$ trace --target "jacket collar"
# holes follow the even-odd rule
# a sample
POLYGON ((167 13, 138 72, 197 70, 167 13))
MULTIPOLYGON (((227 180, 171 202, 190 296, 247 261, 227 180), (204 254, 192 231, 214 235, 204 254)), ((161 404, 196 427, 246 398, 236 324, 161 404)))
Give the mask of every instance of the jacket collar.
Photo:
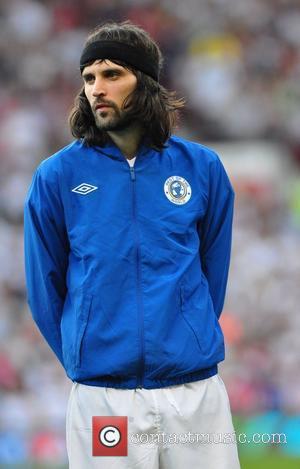
MULTIPOLYGON (((120 161, 124 161, 126 158, 122 153, 120 149, 112 142, 107 142, 104 146, 100 147, 101 146, 96 146, 92 147, 94 150, 104 155, 120 161)), ((149 158, 159 153, 158 151, 151 148, 147 145, 142 142, 139 147, 135 155, 139 160, 141 160, 145 158, 149 158)))

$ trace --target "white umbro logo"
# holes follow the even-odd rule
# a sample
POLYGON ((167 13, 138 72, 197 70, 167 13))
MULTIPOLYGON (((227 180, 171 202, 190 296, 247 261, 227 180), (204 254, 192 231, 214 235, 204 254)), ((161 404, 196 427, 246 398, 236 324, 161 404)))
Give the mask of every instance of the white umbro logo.
POLYGON ((87 183, 82 183, 76 187, 72 189, 72 193, 73 192, 80 194, 85 195, 97 189, 98 189, 98 187, 87 183))

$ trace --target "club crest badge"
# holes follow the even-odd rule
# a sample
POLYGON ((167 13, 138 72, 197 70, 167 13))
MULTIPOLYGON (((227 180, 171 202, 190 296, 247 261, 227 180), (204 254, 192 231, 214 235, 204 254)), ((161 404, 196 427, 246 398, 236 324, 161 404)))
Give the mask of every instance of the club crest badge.
POLYGON ((164 187, 164 191, 167 198, 173 203, 178 205, 182 205, 188 202, 191 197, 192 192, 190 184, 183 177, 177 176, 170 176, 165 182, 164 187))

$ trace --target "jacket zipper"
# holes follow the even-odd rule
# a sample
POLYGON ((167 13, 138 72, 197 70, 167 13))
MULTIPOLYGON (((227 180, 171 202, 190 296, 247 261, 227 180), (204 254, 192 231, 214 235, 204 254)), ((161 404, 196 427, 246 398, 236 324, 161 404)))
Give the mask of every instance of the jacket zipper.
POLYGON ((133 219, 136 229, 135 228, 136 236, 136 257, 137 279, 137 298, 138 310, 141 314, 138 314, 139 324, 139 330, 141 349, 141 357, 138 378, 137 388, 143 388, 144 364, 144 323, 143 306, 142 302, 140 285, 141 283, 140 260, 139 236, 138 234, 136 214, 136 190, 135 183, 136 177, 134 167, 130 167, 130 172, 131 180, 133 184, 133 219))

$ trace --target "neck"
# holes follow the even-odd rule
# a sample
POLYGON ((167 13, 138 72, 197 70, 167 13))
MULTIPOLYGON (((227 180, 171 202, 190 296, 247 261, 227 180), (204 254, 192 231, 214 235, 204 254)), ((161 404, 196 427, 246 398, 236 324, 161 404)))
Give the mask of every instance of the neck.
POLYGON ((142 130, 141 126, 135 124, 125 129, 116 131, 109 131, 107 132, 111 139, 115 144, 121 151, 124 156, 129 159, 133 158, 136 154, 138 148, 141 141, 142 135, 142 130))

